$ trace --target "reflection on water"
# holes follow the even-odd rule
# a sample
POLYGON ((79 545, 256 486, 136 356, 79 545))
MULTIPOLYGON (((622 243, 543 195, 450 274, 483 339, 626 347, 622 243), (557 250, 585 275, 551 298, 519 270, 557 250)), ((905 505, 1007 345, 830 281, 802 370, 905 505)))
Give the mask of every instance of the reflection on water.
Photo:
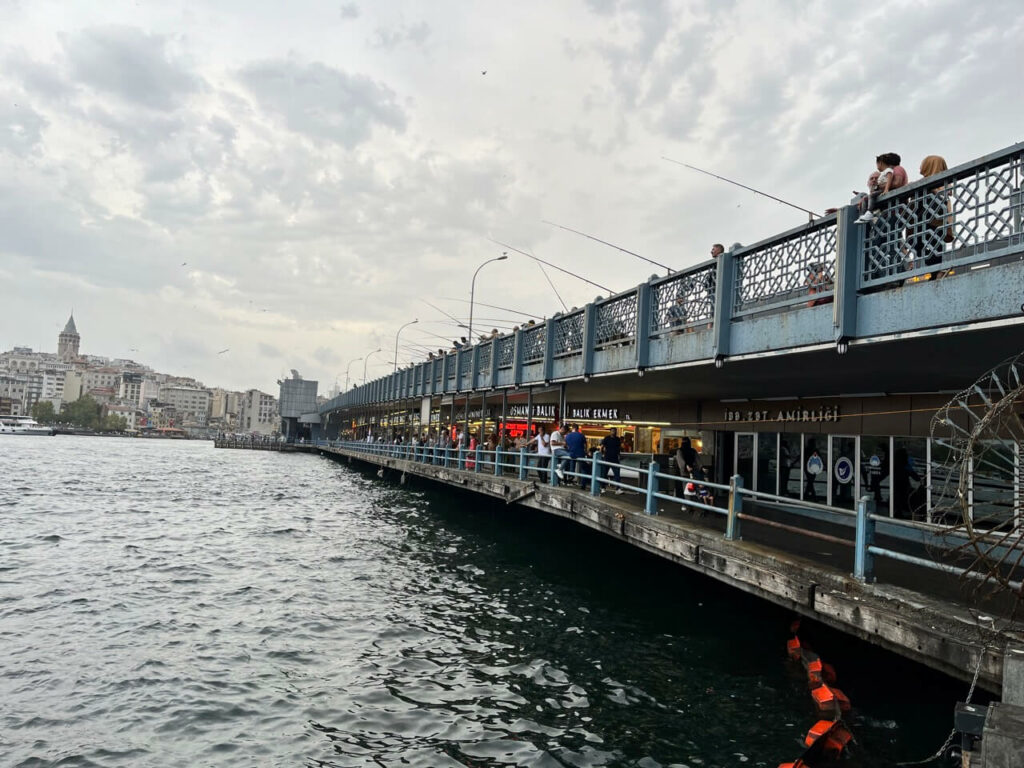
MULTIPOLYGON (((783 645, 791 615, 561 520, 438 490, 401 488, 328 460, 302 455, 216 450, 206 443, 60 437, 5 439, 0 448, 0 702, 0 764, 27 766, 307 765, 312 766, 774 766, 799 754, 799 741, 814 719, 804 682, 787 671, 783 645)), ((942 741, 959 687, 834 634, 818 633, 857 709, 852 724, 873 765, 927 755, 942 741), (925 682, 934 694, 911 708, 888 695, 893 674, 925 682)))

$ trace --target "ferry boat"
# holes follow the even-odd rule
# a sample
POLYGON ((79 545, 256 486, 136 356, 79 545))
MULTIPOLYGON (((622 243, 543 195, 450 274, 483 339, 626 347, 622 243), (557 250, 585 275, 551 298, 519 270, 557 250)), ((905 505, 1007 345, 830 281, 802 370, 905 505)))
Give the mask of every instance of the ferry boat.
POLYGON ((56 431, 54 428, 41 425, 32 418, 25 416, 0 415, 0 435, 55 435, 56 431))

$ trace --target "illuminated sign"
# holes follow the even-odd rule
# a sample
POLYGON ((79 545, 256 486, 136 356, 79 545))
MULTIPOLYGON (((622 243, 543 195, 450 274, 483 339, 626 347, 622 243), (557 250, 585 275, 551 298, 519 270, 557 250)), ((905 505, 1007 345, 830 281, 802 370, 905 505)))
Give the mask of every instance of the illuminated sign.
MULTIPOLYGON (((557 404, 534 404, 532 407, 532 418, 538 418, 557 419, 557 404)), ((508 405, 508 416, 511 418, 527 418, 531 415, 529 411, 529 407, 525 404, 508 405)))
POLYGON ((607 421, 608 420, 619 420, 619 408, 599 407, 585 405, 573 406, 571 405, 567 407, 567 418, 574 420, 607 421))

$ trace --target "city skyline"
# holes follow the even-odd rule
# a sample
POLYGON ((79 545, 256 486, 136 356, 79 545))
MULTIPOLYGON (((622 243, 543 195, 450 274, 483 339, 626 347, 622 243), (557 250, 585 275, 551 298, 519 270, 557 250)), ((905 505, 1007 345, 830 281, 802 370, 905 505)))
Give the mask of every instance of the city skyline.
MULTIPOLYGON (((966 8, 952 3, 895 3, 876 8, 776 3, 647 3, 592 0, 553 8, 353 3, 279 11, 228 3, 215 9, 68 7, 51 3, 2 5, 8 34, 0 47, 0 278, 10 287, 0 310, 0 348, 47 349, 71 308, 89 327, 90 346, 112 357, 141 357, 157 370, 179 370, 226 387, 269 389, 293 367, 329 389, 350 363, 379 347, 388 350, 401 323, 420 318, 402 337, 401 360, 417 359, 464 333, 444 313, 467 319, 470 275, 477 264, 501 251, 488 238, 509 243, 618 291, 640 283, 655 267, 541 222, 545 219, 574 227, 678 268, 706 259, 711 243, 751 242, 807 220, 800 213, 666 162, 663 156, 712 170, 815 210, 846 203, 882 151, 899 151, 913 179, 922 156, 941 153, 953 166, 1014 142, 1024 111, 1007 71, 1020 70, 1023 21, 1011 2, 966 8)), ((505 327, 594 299, 595 287, 551 270, 557 297, 535 263, 515 252, 506 263, 488 268, 476 285, 476 328, 505 327)), ((368 379, 391 369, 391 353, 370 360, 368 379)))

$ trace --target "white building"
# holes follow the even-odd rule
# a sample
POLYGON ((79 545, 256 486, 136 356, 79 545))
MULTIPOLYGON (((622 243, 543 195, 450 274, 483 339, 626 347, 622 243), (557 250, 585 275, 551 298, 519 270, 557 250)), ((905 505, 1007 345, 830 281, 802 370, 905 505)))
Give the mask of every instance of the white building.
POLYGON ((255 389, 250 389, 243 394, 240 402, 239 425, 239 431, 245 433, 252 433, 264 435, 272 435, 278 433, 278 408, 277 399, 270 395, 255 389))
POLYGON ((187 425, 206 426, 209 420, 211 394, 209 390, 182 386, 164 386, 159 389, 159 402, 174 406, 181 426, 187 425))

